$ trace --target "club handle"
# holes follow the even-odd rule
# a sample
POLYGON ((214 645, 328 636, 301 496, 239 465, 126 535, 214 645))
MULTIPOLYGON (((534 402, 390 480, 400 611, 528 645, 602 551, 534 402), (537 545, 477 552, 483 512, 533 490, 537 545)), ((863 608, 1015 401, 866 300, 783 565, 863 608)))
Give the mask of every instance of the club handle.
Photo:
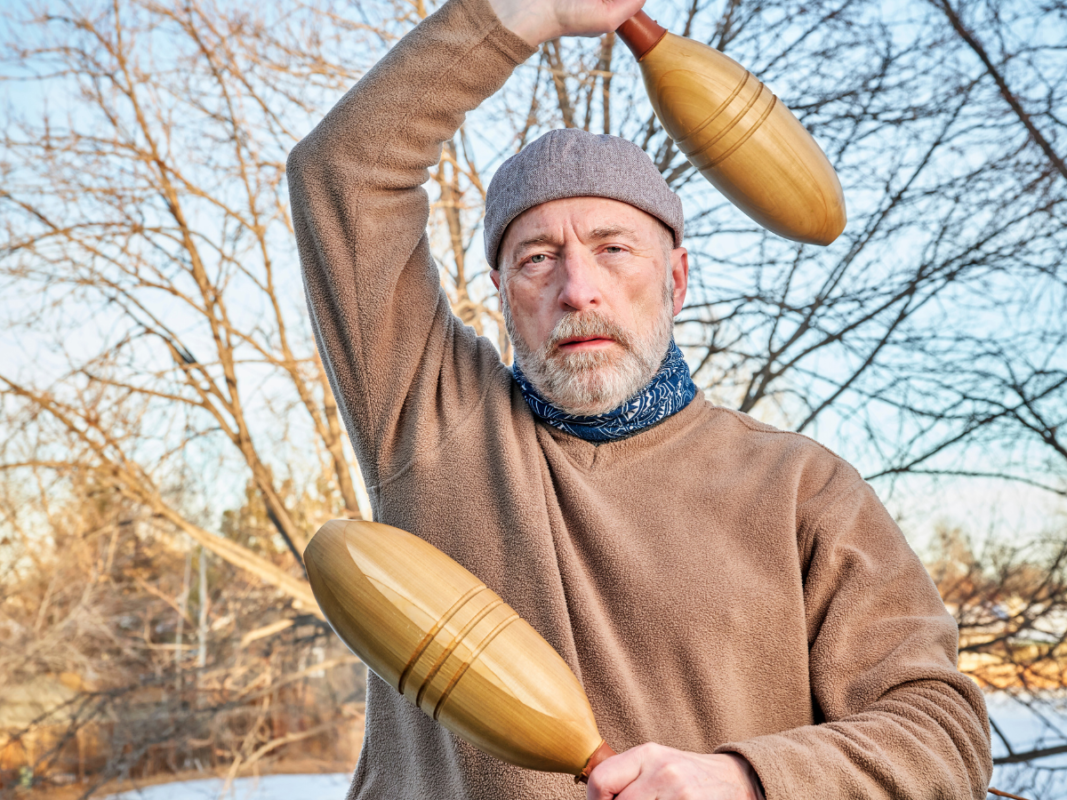
POLYGON ((613 756, 617 755, 616 751, 604 741, 603 741, 598 748, 594 751, 586 765, 581 772, 575 779, 575 783, 587 783, 590 774, 601 762, 613 756))
POLYGON ((652 19, 643 10, 621 24, 616 32, 624 41, 639 62, 661 41, 668 31, 652 19))

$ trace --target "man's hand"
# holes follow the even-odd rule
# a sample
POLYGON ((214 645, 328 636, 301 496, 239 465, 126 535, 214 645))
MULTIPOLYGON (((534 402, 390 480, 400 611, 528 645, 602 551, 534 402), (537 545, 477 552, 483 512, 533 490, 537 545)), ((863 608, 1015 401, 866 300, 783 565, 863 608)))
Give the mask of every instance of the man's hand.
POLYGON ((547 41, 563 36, 597 36, 616 29, 620 24, 639 11, 644 4, 644 0, 488 0, 494 11, 505 27, 515 33, 535 47, 547 41))
POLYGON ((604 761, 592 771, 588 784, 587 800, 733 800, 764 800, 755 772, 745 758, 732 754, 706 755, 686 752, 651 743, 639 746, 604 761))

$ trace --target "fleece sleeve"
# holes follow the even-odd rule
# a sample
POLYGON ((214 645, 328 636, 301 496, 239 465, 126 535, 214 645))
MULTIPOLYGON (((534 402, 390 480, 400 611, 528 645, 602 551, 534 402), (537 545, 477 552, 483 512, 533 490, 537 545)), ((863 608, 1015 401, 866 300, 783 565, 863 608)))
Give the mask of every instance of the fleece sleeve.
POLYGON ((817 724, 724 745, 717 751, 740 753, 755 767, 769 800, 800 798, 984 798, 992 767, 986 706, 979 688, 956 669, 958 633, 930 578, 872 489, 850 469, 842 471, 817 501, 818 512, 803 511, 798 528, 801 552, 806 561, 804 596, 808 631, 811 692, 821 718, 817 724))
POLYGON ((486 0, 452 0, 410 32, 336 104, 316 128, 290 152, 287 169, 290 198, 308 305, 318 347, 366 478, 373 484, 418 456, 418 448, 434 448, 463 415, 473 414, 486 389, 503 369, 493 348, 453 317, 430 252, 426 228, 430 206, 423 185, 440 157, 443 143, 453 136, 469 112, 497 90, 534 49, 501 25, 486 0))

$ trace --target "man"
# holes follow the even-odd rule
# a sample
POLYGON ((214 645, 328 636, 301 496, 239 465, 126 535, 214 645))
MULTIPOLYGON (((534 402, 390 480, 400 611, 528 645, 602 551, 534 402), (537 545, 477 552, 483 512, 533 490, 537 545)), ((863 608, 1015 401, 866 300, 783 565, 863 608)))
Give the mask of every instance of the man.
MULTIPOLYGON (((608 32, 638 10, 642 0, 452 0, 394 47, 294 150, 288 167, 293 209, 313 326, 379 520, 411 531, 447 552, 502 596, 554 646, 584 684, 602 734, 621 754, 598 765, 590 778, 588 798, 859 798, 983 798, 991 764, 983 696, 955 667, 956 630, 928 577, 875 495, 850 466, 812 441, 708 404, 696 390, 671 337, 672 319, 683 304, 688 273, 680 202, 634 144, 574 131, 551 132, 506 163, 495 176, 486 201, 485 244, 517 354, 514 372, 452 315, 428 247, 425 180, 466 113, 495 92, 540 43, 557 36, 608 32)), ((497 762, 456 739, 372 675, 368 684, 366 735, 350 798, 579 798, 584 791, 565 776, 526 771, 497 762)))

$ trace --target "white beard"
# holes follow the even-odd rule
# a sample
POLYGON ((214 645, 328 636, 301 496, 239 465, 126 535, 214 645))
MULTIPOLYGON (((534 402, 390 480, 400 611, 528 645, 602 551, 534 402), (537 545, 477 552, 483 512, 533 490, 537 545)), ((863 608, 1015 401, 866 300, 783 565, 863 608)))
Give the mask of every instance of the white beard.
POLYGON ((673 335, 673 276, 668 273, 660 312, 649 330, 643 334, 627 330, 599 312, 570 313, 559 321, 546 341, 536 352, 532 351, 516 330, 507 299, 506 287, 501 287, 501 304, 507 330, 514 346, 516 363, 529 381, 542 396, 565 413, 578 416, 598 415, 617 408, 644 388, 659 370, 673 335), (557 350, 559 342, 577 336, 601 336, 613 339, 623 351, 600 351, 568 353, 557 350))

